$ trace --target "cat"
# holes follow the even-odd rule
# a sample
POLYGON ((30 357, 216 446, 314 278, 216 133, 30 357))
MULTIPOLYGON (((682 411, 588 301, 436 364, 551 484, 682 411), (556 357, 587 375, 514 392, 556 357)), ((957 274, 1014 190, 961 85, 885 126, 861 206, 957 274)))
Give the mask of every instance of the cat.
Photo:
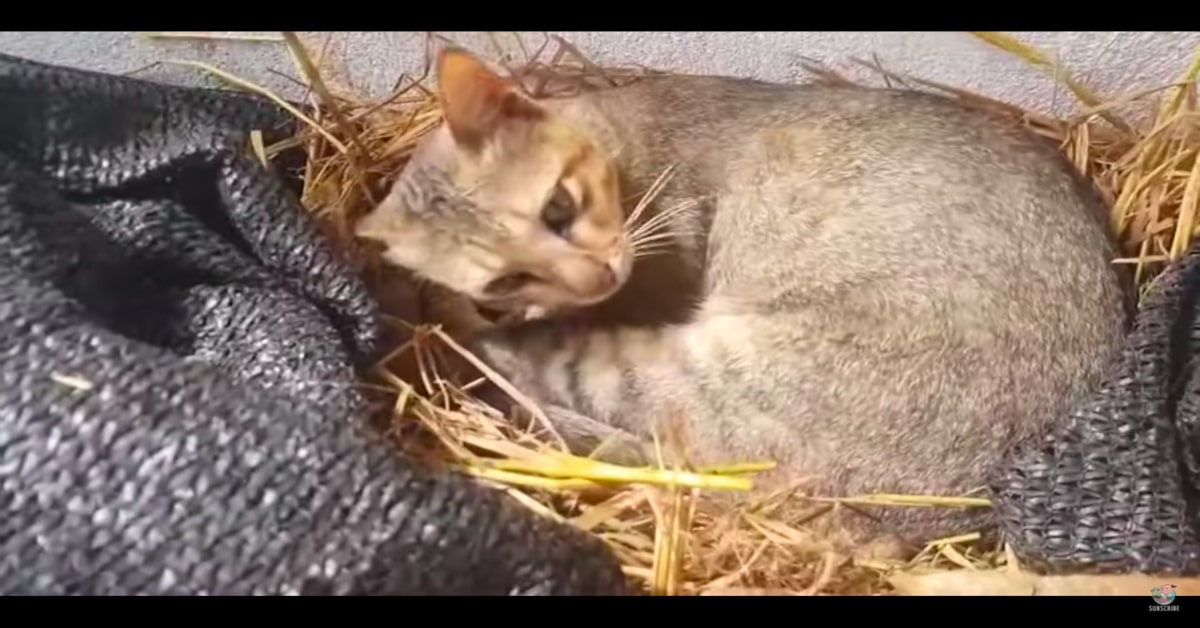
MULTIPOLYGON (((448 47, 437 58, 436 77, 443 124, 424 139, 381 203, 358 222, 356 235, 379 244, 385 262, 491 310, 532 316, 515 325, 469 324, 467 346, 539 405, 577 449, 615 435, 621 444, 612 457, 646 461, 653 435, 680 429, 691 462, 702 466, 771 459, 779 466, 760 480, 767 489, 809 477, 821 495, 876 493, 962 495, 979 488, 1008 449, 1053 429, 1100 379, 1118 352, 1131 315, 1130 279, 1111 263, 1118 253, 1101 196, 1055 148, 1020 125, 939 95, 906 90, 819 84, 778 84, 736 77, 667 75, 565 97, 537 99, 468 52, 448 47)), ((896 535, 911 541, 958 533, 975 514, 937 508, 886 508, 855 528, 857 534, 896 535)))

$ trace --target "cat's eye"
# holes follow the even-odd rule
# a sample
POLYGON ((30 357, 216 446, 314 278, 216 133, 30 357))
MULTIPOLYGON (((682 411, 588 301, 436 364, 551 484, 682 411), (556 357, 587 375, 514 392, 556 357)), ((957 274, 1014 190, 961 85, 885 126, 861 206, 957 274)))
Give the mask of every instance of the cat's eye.
POLYGON ((555 191, 542 210, 541 219, 547 228, 561 237, 566 237, 578 214, 578 208, 574 200, 564 187, 560 184, 555 186, 555 191))
POLYGON ((518 290, 536 279, 532 274, 524 272, 517 272, 502 276, 489 282, 484 289, 485 293, 492 295, 499 295, 508 294, 518 290))

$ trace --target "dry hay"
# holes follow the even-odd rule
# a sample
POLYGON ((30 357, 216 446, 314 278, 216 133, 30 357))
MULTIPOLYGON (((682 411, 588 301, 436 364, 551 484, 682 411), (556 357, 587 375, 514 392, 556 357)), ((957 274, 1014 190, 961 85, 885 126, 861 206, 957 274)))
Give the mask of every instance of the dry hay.
MULTIPOLYGON (((504 384, 437 327, 420 322, 420 292, 374 260, 363 260, 365 272, 388 310, 396 348, 376 366, 369 387, 386 387, 389 418, 399 447, 425 461, 463 471, 507 493, 540 514, 588 530, 606 540, 629 574, 654 594, 804 594, 833 595, 993 593, 1014 594, 1108 594, 1118 591, 1145 595, 1146 579, 1090 581, 1040 579, 1018 572, 1009 552, 973 546, 974 532, 932 543, 910 563, 855 561, 834 554, 798 520, 785 521, 773 515, 784 498, 812 500, 811 517, 861 501, 907 507, 986 506, 987 500, 875 495, 852 500, 818 499, 793 491, 724 512, 705 500, 706 492, 745 490, 759 466, 701 472, 676 469, 630 469, 566 455, 552 437, 515 431, 498 412, 470 397, 471 382, 458 382, 446 372, 454 363, 473 362, 489 379, 504 384)), ((1055 75, 1082 105, 1082 112, 1067 119, 1052 118, 956 88, 896 74, 869 63, 881 82, 946 93, 968 104, 1014 117, 1058 144, 1071 161, 1097 183, 1113 207, 1112 226, 1121 239, 1125 254, 1117 263, 1134 265, 1142 286, 1186 250, 1196 232, 1200 197, 1200 113, 1196 108, 1196 77, 1200 70, 1200 53, 1176 84, 1115 100, 1105 100, 1073 81, 1039 52, 996 32, 973 35, 1055 75), (1118 113, 1124 107, 1153 107, 1149 125, 1132 124, 1118 113)), ((275 98, 304 123, 297 137, 271 147, 256 139, 252 148, 264 161, 289 148, 303 147, 309 157, 304 172, 303 204, 317 214, 335 242, 349 244, 353 222, 380 198, 421 137, 440 122, 437 105, 422 77, 402 77, 389 97, 367 102, 352 87, 334 84, 327 44, 306 46, 292 33, 282 34, 307 94, 302 112, 264 89, 206 64, 192 64, 237 86, 275 98)), ((508 69, 536 95, 563 94, 584 84, 618 85, 652 73, 644 68, 599 68, 562 39, 547 38, 545 44, 508 69)), ((809 66, 817 80, 849 82, 827 68, 809 66)), ((536 414, 536 407, 509 386, 512 398, 536 414)))

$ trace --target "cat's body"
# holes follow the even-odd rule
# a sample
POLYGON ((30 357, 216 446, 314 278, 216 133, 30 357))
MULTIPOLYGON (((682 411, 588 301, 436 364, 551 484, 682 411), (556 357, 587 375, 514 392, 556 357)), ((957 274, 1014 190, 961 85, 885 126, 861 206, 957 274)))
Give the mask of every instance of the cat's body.
MULTIPOLYGON (((485 332, 472 344, 477 354, 544 406, 565 408, 643 438, 681 427, 692 461, 702 465, 774 459, 779 480, 811 478, 823 494, 890 493, 959 495, 978 488, 1008 447, 1053 426, 1098 379, 1122 341, 1129 297, 1110 261, 1115 255, 1102 202, 1052 147, 1020 128, 940 97, 899 91, 819 86, 785 86, 718 77, 665 77, 532 106, 463 69, 488 89, 472 91, 460 80, 442 81, 449 125, 401 179, 393 196, 360 232, 389 244, 392 261, 476 298, 488 294, 473 283, 401 250, 433 242, 413 235, 413 215, 470 230, 451 210, 432 211, 413 185, 431 170, 454 173, 442 181, 476 193, 473 212, 539 209, 555 181, 573 167, 550 166, 528 178, 529 205, 504 205, 518 182, 496 188, 496 179, 538 172, 512 169, 548 153, 524 145, 563 135, 504 130, 503 124, 571 127, 564 153, 612 156, 616 186, 597 170, 569 189, 581 218, 611 211, 594 192, 615 188, 635 201, 671 165, 674 173, 636 224, 668 211, 654 244, 670 248, 637 258, 631 273, 611 260, 620 289, 568 316, 485 332), (474 94, 476 109, 493 97, 495 147, 446 164, 467 119, 464 94, 474 94)), ((961 532, 962 514, 920 508, 879 511, 891 530, 912 538, 961 532)), ((540 252, 548 239, 525 240, 525 254, 540 252)), ((565 304, 561 291, 547 305, 565 304)))

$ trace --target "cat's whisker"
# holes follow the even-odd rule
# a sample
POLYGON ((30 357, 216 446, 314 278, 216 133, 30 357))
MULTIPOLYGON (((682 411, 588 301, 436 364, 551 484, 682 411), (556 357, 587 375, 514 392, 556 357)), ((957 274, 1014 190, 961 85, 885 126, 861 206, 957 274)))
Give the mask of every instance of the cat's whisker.
POLYGON ((646 232, 666 223, 676 217, 679 212, 672 209, 662 211, 637 226, 631 231, 632 235, 646 232))
POLYGON ((635 240, 630 240, 630 247, 634 249, 640 248, 644 246, 658 242, 671 241, 676 239, 676 234, 668 232, 664 232, 635 240))
POLYGON ((661 249, 670 248, 672 243, 666 239, 662 241, 647 243, 642 243, 637 248, 633 249, 635 252, 646 251, 657 249, 661 249))
POLYGON ((650 244, 659 243, 659 241, 668 241, 676 239, 676 235, 672 233, 658 233, 649 238, 644 238, 636 240, 634 246, 642 246, 650 244))
MULTIPOLYGON (((688 199, 667 208, 627 232, 627 238, 636 241, 660 232, 669 227, 689 224, 693 221, 686 219, 690 213, 701 205, 698 199, 688 199)), ((680 234, 676 229, 676 235, 685 237, 689 234, 680 234)))
POLYGON ((665 186, 673 174, 675 167, 674 163, 665 169, 656 179, 639 201, 637 205, 625 222, 626 226, 633 224, 649 206, 665 186))
POLYGON ((680 213, 692 211, 700 206, 700 200, 696 198, 690 198, 681 201, 664 209, 660 214, 661 215, 678 216, 680 213))
POLYGON ((636 260, 642 258, 660 254, 670 251, 670 247, 666 246, 662 246, 660 247, 653 247, 643 250, 635 251, 632 257, 636 260))
POLYGON ((639 236, 628 239, 628 246, 632 249, 638 249, 659 242, 673 242, 683 237, 687 237, 687 234, 682 234, 671 231, 661 231, 656 233, 639 235, 639 236))
POLYGON ((698 206, 698 202, 689 200, 679 203, 664 210, 649 219, 631 231, 627 236, 631 239, 636 239, 642 236, 657 232, 671 225, 686 212, 698 206))
POLYGON ((636 260, 648 257, 672 252, 677 250, 669 246, 659 246, 657 247, 650 247, 643 250, 635 251, 632 255, 632 259, 636 260))
POLYGON ((630 240, 637 240, 650 235, 661 232, 664 229, 669 226, 669 223, 663 223, 662 225, 655 228, 643 228, 627 233, 627 238, 630 240))
POLYGON ((669 224, 653 231, 640 233, 639 233, 634 237, 630 237, 629 240, 636 242, 647 241, 658 238, 667 237, 671 237, 675 235, 675 231, 669 229, 670 225, 669 224))
POLYGON ((650 202, 639 202, 639 203, 631 214, 626 220, 623 227, 628 228, 636 224, 638 220, 650 205, 650 202))
POLYGON ((646 199, 650 198, 648 192, 647 194, 643 194, 636 204, 634 209, 626 219, 623 225, 628 226, 634 224, 639 219, 649 206, 650 202, 646 199))
POLYGON ((642 235, 636 238, 631 238, 628 240, 630 247, 637 247, 656 242, 675 240, 684 234, 680 234, 673 231, 660 231, 656 233, 642 235))

